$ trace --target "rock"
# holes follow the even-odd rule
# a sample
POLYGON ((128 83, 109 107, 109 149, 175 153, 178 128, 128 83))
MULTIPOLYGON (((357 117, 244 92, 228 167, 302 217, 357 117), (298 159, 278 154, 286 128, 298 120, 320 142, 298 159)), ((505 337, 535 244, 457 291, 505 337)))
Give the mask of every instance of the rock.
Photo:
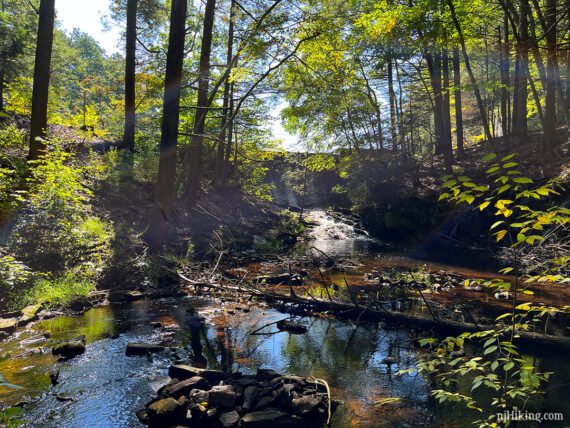
POLYGON ((239 413, 235 411, 230 411, 232 412, 227 412, 222 414, 219 418, 219 422, 222 427, 224 428, 228 428, 235 427, 239 421, 240 417, 239 413))
POLYGON ((258 383, 259 383, 255 377, 251 376, 244 376, 236 381, 236 382, 244 388, 251 385, 258 385, 258 383))
POLYGON ((315 414, 318 410, 318 408, 322 400, 312 395, 303 395, 302 397, 292 400, 291 407, 294 413, 304 417, 315 414))
POLYGON ((187 400, 183 397, 179 400, 169 397, 155 402, 150 405, 147 410, 148 415, 148 419, 151 425, 160 426, 167 426, 174 425, 178 422, 185 419, 187 408, 187 400))
POLYGON ((149 418, 147 409, 139 409, 135 414, 140 423, 147 425, 149 424, 149 418))
POLYGON ((257 372, 257 376, 256 374, 257 379, 262 380, 260 381, 267 380, 271 380, 277 377, 278 377, 282 376, 280 374, 271 369, 258 369, 257 372))
POLYGON ((109 294, 108 298, 109 302, 114 303, 122 303, 135 301, 144 298, 144 294, 138 291, 134 290, 114 290, 109 294))
POLYGON ((260 389, 253 385, 251 385, 246 387, 243 393, 243 407, 245 410, 249 410, 253 407, 253 403, 256 401, 260 394, 260 389))
POLYGON ((213 387, 209 392, 209 400, 210 404, 227 408, 231 408, 236 405, 236 401, 237 395, 232 386, 230 385, 218 385, 213 387))
POLYGON ((155 321, 157 322, 151 322, 151 326, 155 329, 162 329, 164 326, 162 322, 161 322, 155 321))
POLYGON ((386 364, 384 365, 390 366, 396 364, 398 364, 398 362, 395 358, 391 357, 387 356, 389 357, 386 357, 381 360, 381 364, 386 364))
POLYGON ((184 395, 188 395, 193 389, 210 390, 211 386, 207 380, 198 376, 196 376, 189 379, 184 380, 167 386, 161 391, 161 395, 173 397, 178 398, 184 395))
POLYGON ((16 329, 18 324, 18 318, 1 318, 0 321, 0 332, 4 332, 8 334, 9 334, 13 333, 16 329))
POLYGON ((154 344, 136 343, 128 343, 126 350, 126 356, 145 356, 149 354, 160 352, 164 350, 164 346, 154 344))
POLYGON ((168 375, 172 378, 176 378, 180 380, 185 380, 199 375, 200 369, 188 365, 182 364, 175 364, 170 367, 168 371, 168 375))
POLYGON ((209 400, 209 393, 210 392, 199 389, 195 389, 191 390, 188 396, 190 401, 194 403, 201 403, 208 402, 209 400))
POLYGON ((84 338, 80 340, 77 340, 64 342, 57 345, 52 348, 52 354, 60 358, 65 359, 70 359, 83 354, 86 348, 85 342, 84 338))
POLYGON ((21 310, 22 315, 19 321, 19 325, 25 325, 29 323, 38 319, 38 313, 41 309, 42 305, 41 303, 34 305, 30 305, 21 310))
POLYGON ((9 334, 3 331, 0 331, 0 341, 1 341, 9 337, 9 334))
POLYGON ((276 428, 299 428, 307 426, 299 419, 275 408, 266 409, 249 413, 243 416, 240 422, 240 428, 269 428, 267 427, 276 428))
POLYGON ((257 409, 261 409, 272 405, 275 401, 275 396, 272 392, 272 394, 261 397, 257 402, 254 408, 257 410, 257 409))
POLYGON ((12 318, 16 318, 21 316, 22 312, 23 311, 17 310, 15 311, 11 311, 5 312, 0 314, 0 319, 12 318))
POLYGON ((293 334, 303 334, 307 332, 307 329, 303 324, 297 323, 293 321, 287 320, 282 320, 276 323, 277 327, 280 331, 286 331, 293 334))
POLYGON ((69 309, 70 309, 75 312, 83 312, 92 307, 93 307, 93 303, 88 299, 87 298, 84 298, 75 300, 70 304, 69 309))
POLYGON ((228 375, 222 371, 217 370, 201 369, 197 369, 199 370, 198 374, 209 382, 213 384, 214 383, 219 383, 219 382, 228 378, 228 375))
POLYGON ((60 369, 58 368, 53 370, 49 373, 50 381, 51 379, 51 384, 55 386, 56 385, 59 383, 60 369))

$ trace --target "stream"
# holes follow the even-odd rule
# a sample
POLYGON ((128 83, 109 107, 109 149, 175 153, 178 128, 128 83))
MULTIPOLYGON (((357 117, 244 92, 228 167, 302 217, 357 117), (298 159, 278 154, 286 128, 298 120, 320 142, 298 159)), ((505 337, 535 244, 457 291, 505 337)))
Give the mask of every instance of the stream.
MULTIPOLYGON (((183 297, 139 301, 125 304, 96 307, 78 316, 63 316, 40 322, 0 343, 0 379, 17 386, 17 389, 0 386, 0 402, 8 406, 23 405, 23 418, 29 427, 141 427, 134 413, 156 395, 156 390, 168 382, 167 368, 175 361, 212 368, 253 373, 259 368, 271 368, 279 372, 326 379, 331 387, 333 397, 342 401, 332 420, 332 427, 368 427, 465 426, 481 416, 452 406, 437 404, 430 397, 431 386, 428 379, 416 373, 396 375, 396 371, 413 368, 421 351, 411 346, 410 329, 384 329, 375 323, 354 323, 325 316, 296 318, 308 328, 307 334, 297 335, 278 331, 269 326, 262 330, 263 335, 250 335, 252 331, 286 317, 284 313, 258 303, 243 301, 239 303, 200 297, 183 297), (87 349, 84 355, 65 362, 57 362, 50 352, 51 346, 59 341, 82 336, 86 337, 87 349), (172 348, 149 357, 127 357, 124 350, 130 342, 161 343, 172 348), (195 310, 206 319, 203 327, 188 329, 195 310), (58 385, 51 386, 50 372, 60 370, 58 385), (392 367, 382 362, 387 356, 397 362, 392 367), (160 322, 163 328, 153 328, 153 322, 160 322)), ((308 214, 314 225, 305 244, 331 256, 357 258, 366 269, 393 266, 420 266, 427 262, 397 255, 391 255, 388 247, 371 239, 353 223, 341 221, 323 211, 315 210, 308 214)), ((544 371, 555 371, 556 375, 543 398, 532 406, 540 411, 562 412, 570 418, 570 397, 565 386, 570 384, 570 362, 563 356, 550 355, 546 357, 538 353, 524 358, 544 371)), ((449 271, 482 277, 491 273, 468 268, 428 262, 428 269, 449 271)))

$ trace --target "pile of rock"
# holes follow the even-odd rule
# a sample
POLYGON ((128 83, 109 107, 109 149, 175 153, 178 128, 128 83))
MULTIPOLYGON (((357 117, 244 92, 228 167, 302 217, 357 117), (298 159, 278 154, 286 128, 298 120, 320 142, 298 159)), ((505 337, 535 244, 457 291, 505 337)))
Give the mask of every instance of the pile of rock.
MULTIPOLYGON (((201 369, 185 365, 172 365, 168 371, 172 380, 158 391, 158 397, 147 404, 145 408, 138 411, 137 416, 141 423, 154 427, 161 427, 165 426, 242 428, 261 427, 308 427, 323 426, 328 417, 329 407, 329 398, 325 386, 298 376, 282 375, 270 369, 259 369, 256 375, 229 374, 214 370, 201 369)), ((331 412, 335 410, 336 404, 331 402, 331 412)))

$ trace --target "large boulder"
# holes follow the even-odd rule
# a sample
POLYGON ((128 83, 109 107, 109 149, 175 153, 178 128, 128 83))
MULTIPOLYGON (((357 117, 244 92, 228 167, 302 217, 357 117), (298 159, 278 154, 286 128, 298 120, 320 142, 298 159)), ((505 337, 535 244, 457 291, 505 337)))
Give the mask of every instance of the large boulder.
POLYGON ((302 417, 306 417, 317 414, 319 411, 319 407, 322 403, 322 399, 318 397, 311 395, 305 395, 298 398, 292 400, 291 407, 294 413, 302 417))
POLYGON ((240 419, 240 414, 236 411, 229 411, 231 412, 222 413, 218 420, 219 420, 219 424, 224 428, 231 428, 236 426, 240 419))
POLYGON ((19 321, 19 325, 25 325, 29 323, 38 319, 38 313, 41 309, 42 308, 42 304, 40 302, 39 304, 31 305, 25 307, 21 312, 22 316, 21 316, 19 321))
POLYGON ((74 340, 61 343, 57 345, 52 348, 52 354, 62 359, 70 359, 83 354, 86 349, 85 339, 80 339, 78 340, 74 340))

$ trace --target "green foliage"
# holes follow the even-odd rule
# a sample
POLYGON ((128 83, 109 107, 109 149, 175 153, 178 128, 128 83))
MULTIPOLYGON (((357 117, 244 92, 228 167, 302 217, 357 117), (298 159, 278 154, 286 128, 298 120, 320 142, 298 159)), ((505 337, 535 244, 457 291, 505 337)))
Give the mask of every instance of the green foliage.
MULTIPOLYGON (((484 161, 491 162, 486 172, 488 184, 480 184, 463 175, 447 176, 442 186, 446 190, 439 199, 477 206, 480 211, 495 209, 493 216, 497 219, 490 229, 496 240, 507 245, 514 254, 513 266, 502 269, 501 274, 514 274, 514 280, 499 278, 476 282, 495 291, 504 292, 511 302, 513 310, 499 316, 493 329, 463 334, 458 337, 449 337, 439 342, 434 339, 422 339, 419 344, 432 348, 433 352, 418 364, 419 370, 424 373, 435 375, 441 387, 431 392, 441 402, 452 401, 483 413, 483 406, 478 390, 485 389, 492 397, 493 413, 477 422, 480 426, 497 426, 496 413, 516 407, 523 408, 541 393, 551 373, 539 373, 531 361, 521 356, 514 343, 519 332, 529 330, 544 317, 562 311, 557 308, 521 301, 524 296, 533 294, 527 286, 542 280, 569 281, 561 275, 549 274, 549 265, 564 267, 569 261, 561 258, 542 264, 543 274, 523 277, 521 255, 525 248, 542 244, 549 236, 548 231, 557 226, 563 227, 570 222, 570 209, 553 205, 544 209, 536 209, 531 205, 534 200, 541 201, 544 207, 547 198, 557 194, 561 187, 554 182, 538 185, 530 178, 524 176, 516 168, 518 164, 512 155, 499 158, 494 153, 485 157, 484 161), (479 344, 481 352, 472 357, 465 356, 465 342, 479 344), (465 377, 469 378, 470 390, 457 392, 458 380, 465 377)), ((474 281, 466 281, 466 287, 474 281)), ((537 266, 529 270, 536 272, 537 266)))
POLYGON ((82 272, 80 269, 66 271, 52 279, 42 278, 36 281, 31 288, 26 293, 24 300, 24 304, 42 303, 48 307, 64 307, 81 297, 87 297, 95 288, 95 283, 90 277, 90 272, 82 272))

